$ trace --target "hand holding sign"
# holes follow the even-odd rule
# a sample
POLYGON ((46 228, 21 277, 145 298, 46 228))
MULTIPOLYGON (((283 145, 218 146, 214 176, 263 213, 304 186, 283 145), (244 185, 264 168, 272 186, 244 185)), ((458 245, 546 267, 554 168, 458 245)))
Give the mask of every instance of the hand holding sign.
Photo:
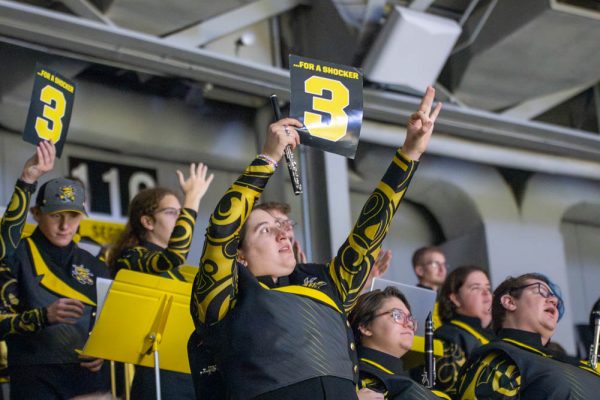
POLYGON ((362 87, 362 72, 356 68, 290 55, 291 85, 291 108, 290 115, 304 123, 305 128, 299 130, 301 143, 353 158, 357 148, 363 114, 362 87))
POLYGON ((53 143, 46 141, 41 141, 36 148, 36 153, 26 161, 20 179, 25 182, 31 184, 35 183, 41 176, 53 169, 54 165, 56 149, 53 143))
POLYGON ((72 111, 75 89, 74 83, 45 67, 37 64, 30 106, 23 138, 27 142, 37 144, 43 141, 51 141, 56 147, 56 156, 60 157, 65 142, 72 111))

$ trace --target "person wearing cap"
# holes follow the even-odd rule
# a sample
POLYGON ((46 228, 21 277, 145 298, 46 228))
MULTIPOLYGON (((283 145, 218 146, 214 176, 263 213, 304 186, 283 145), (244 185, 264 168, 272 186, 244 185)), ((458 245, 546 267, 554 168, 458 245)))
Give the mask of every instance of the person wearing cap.
POLYGON ((600 374, 590 368, 586 362, 552 351, 547 346, 564 311, 564 307, 559 288, 544 275, 536 273, 530 273, 515 277, 509 277, 495 289, 492 302, 492 324, 498 339, 476 349, 461 371, 457 388, 457 399, 486 399, 559 400, 596 399, 600 390, 600 374))
POLYGON ((92 255, 78 247, 72 240, 85 213, 84 190, 79 181, 63 178, 52 179, 41 186, 31 213, 39 225, 30 237, 21 239, 31 196, 35 191, 38 179, 54 168, 55 146, 49 142, 41 142, 32 157, 27 160, 0 225, 0 281, 1 285, 0 312, 0 336, 7 339, 10 374, 10 396, 14 399, 61 399, 86 394, 108 391, 108 379, 101 359, 83 359, 77 354, 86 342, 93 320, 93 313, 96 303, 96 278, 108 276, 106 266, 92 255))

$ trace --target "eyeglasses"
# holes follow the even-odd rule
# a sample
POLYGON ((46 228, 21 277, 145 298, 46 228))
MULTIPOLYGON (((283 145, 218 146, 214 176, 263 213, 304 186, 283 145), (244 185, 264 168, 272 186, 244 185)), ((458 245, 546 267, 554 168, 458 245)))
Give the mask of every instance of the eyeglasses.
POLYGON ((528 284, 516 287, 510 288, 508 292, 511 296, 513 292, 527 288, 537 286, 536 294, 538 294, 544 298, 548 298, 553 297, 560 301, 560 298, 545 285, 540 282, 536 282, 534 283, 528 284))
POLYGON ((375 315, 374 319, 385 315, 390 314, 395 323, 400 324, 404 326, 410 326, 415 333, 418 328, 418 321, 412 315, 408 315, 399 309, 395 308, 394 309, 375 315))
POLYGON ((276 218, 275 221, 275 225, 276 223, 277 227, 287 231, 293 230, 294 227, 298 225, 298 223, 292 219, 288 219, 276 218))
POLYGON ((425 266, 430 266, 434 268, 435 269, 441 269, 442 267, 447 269, 449 268, 449 264, 445 262, 434 261, 430 261, 430 262, 425 263, 425 266))
POLYGON ((155 214, 162 213, 168 216, 173 217, 178 217, 181 213, 181 209, 176 208, 172 207, 165 207, 167 208, 163 208, 156 211, 155 214))

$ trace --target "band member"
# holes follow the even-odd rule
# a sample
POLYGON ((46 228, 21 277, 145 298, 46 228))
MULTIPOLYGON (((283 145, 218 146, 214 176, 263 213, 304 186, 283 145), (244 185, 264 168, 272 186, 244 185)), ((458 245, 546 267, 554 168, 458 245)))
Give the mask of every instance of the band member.
POLYGON ((0 225, 0 280, 2 285, 0 308, 0 335, 6 338, 9 349, 8 358, 10 373, 10 397, 14 399, 44 399, 71 398, 78 395, 109 391, 108 378, 101 359, 81 359, 76 352, 84 347, 93 321, 92 313, 96 304, 96 278, 108 275, 104 264, 73 242, 73 238, 86 214, 84 206, 84 189, 80 182, 63 178, 52 179, 41 186, 31 211, 38 225, 32 235, 25 239, 21 238, 31 198, 39 178, 54 168, 55 146, 49 142, 41 142, 32 157, 27 160, 0 225))
POLYGON ((357 361, 351 330, 347 325, 346 312, 352 308, 377 256, 392 219, 413 175, 420 157, 427 147, 441 104, 432 109, 434 89, 429 87, 417 111, 408 119, 406 140, 395 156, 381 182, 367 201, 353 230, 334 258, 326 266, 315 264, 296 264, 290 240, 282 224, 265 211, 253 208, 288 145, 294 147, 300 142, 297 130, 303 125, 295 119, 285 118, 270 125, 263 150, 222 198, 210 220, 199 271, 193 286, 191 312, 198 329, 206 331, 206 343, 215 350, 216 365, 223 375, 230 399, 356 399, 357 361))
POLYGON ((437 379, 436 388, 453 396, 456 391, 456 385, 460 370, 474 349, 488 343, 494 337, 490 328, 492 296, 490 282, 486 271, 479 267, 473 266, 462 266, 452 271, 448 276, 441 289, 439 299, 439 307, 442 324, 434 333, 434 338, 442 340, 444 349, 444 356, 436 362, 436 373, 437 379))
MULTIPOLYGON (((136 195, 131 202, 129 209, 129 217, 125 230, 114 249, 110 252, 109 263, 113 276, 122 268, 158 275, 178 280, 186 280, 176 269, 185 262, 191 246, 194 226, 201 201, 212 181, 213 175, 207 176, 207 167, 203 164, 190 164, 190 176, 186 179, 181 171, 177 171, 180 187, 184 195, 183 208, 175 194, 168 189, 160 188, 145 189, 136 195)), ((191 375, 163 370, 161 374, 161 393, 165 398, 194 399, 195 395, 191 375)), ((132 399, 156 399, 156 393, 154 369, 137 365, 131 392, 132 399)))
POLYGON ((515 278, 511 277, 502 282, 494 292, 492 307, 492 323, 499 339, 476 349, 462 371, 457 390, 459 399, 541 399, 556 400, 597 398, 600 391, 600 375, 582 361, 552 352, 545 347, 553 334, 564 309, 558 288, 544 274, 530 273, 515 278))
POLYGON ((403 367, 401 357, 410 350, 413 344, 414 334, 417 329, 417 322, 411 313, 410 306, 404 295, 397 289, 393 287, 388 287, 383 290, 375 290, 361 295, 349 316, 355 338, 359 342, 358 350, 360 377, 359 387, 368 389, 382 394, 381 399, 409 400, 449 398, 446 394, 428 389, 406 376, 403 367))
POLYGON ((433 290, 437 292, 445 281, 448 267, 444 253, 440 248, 433 246, 428 246, 417 249, 413 254, 412 263, 414 272, 418 280, 417 286, 420 287, 433 290))

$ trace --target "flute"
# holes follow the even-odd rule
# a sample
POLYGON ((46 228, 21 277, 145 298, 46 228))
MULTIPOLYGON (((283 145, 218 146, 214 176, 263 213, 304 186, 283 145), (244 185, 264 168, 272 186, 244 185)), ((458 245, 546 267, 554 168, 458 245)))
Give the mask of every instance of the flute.
POLYGON ((600 338, 600 311, 595 311, 592 313, 594 320, 594 330, 593 341, 590 347, 589 360, 592 369, 596 370, 598 365, 599 344, 600 338))
POLYGON ((435 360, 433 352, 433 330, 432 313, 430 312, 426 318, 425 327, 425 335, 424 354, 425 366, 422 378, 422 383, 426 388, 432 389, 435 385, 436 376, 435 365, 435 360))
MULTIPOLYGON (((302 184, 294 154, 293 153, 291 148, 288 144, 285 149, 284 153, 289 173, 293 188, 294 194, 297 195, 301 194, 303 191, 302 184)), ((270 98, 276 120, 281 120, 281 113, 277 97, 274 93, 270 98)))

